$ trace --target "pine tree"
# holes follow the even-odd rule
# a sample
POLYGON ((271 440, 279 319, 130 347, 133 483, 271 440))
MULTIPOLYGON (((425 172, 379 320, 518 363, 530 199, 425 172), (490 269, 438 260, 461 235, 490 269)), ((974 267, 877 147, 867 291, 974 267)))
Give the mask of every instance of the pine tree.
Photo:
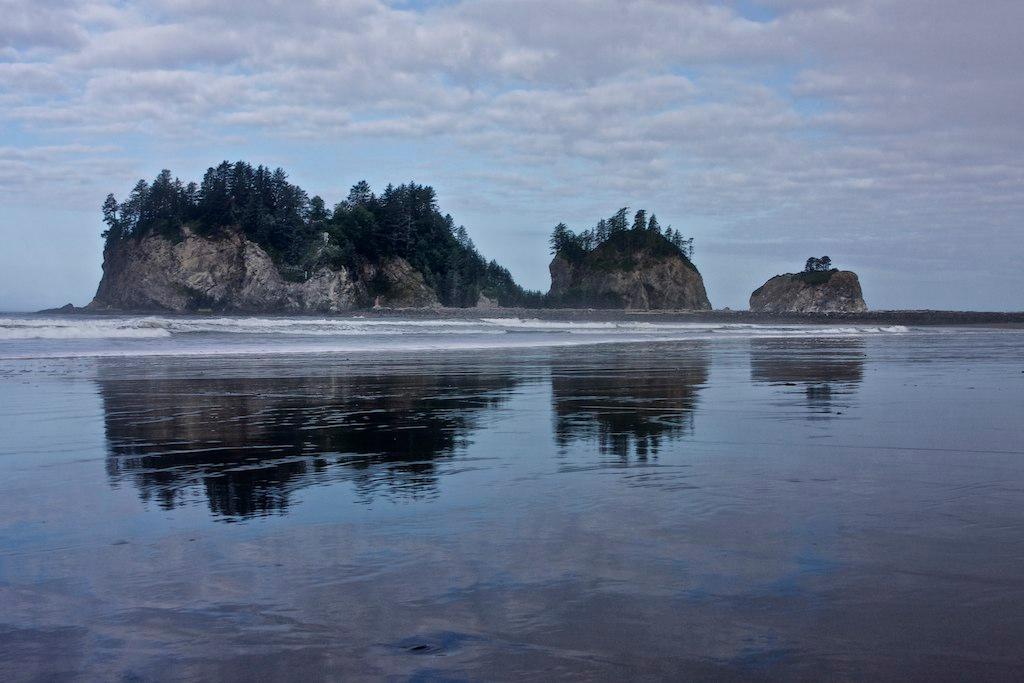
POLYGON ((653 212, 648 222, 648 230, 655 232, 660 234, 661 230, 660 225, 657 220, 656 216, 653 212))
POLYGON ((622 207, 615 215, 608 220, 609 231, 610 236, 628 229, 628 220, 627 216, 628 212, 628 207, 622 207))
POLYGON ((644 209, 640 209, 635 214, 632 229, 638 231, 642 231, 647 229, 646 211, 644 209))
POLYGON ((120 222, 118 218, 119 205, 112 193, 108 194, 102 206, 103 220, 108 227, 100 234, 104 239, 112 241, 119 240, 122 236, 120 222))
POLYGON ((585 252, 589 252, 595 248, 595 231, 591 229, 582 232, 579 236, 579 241, 582 248, 585 252))
POLYGON ((549 239, 550 251, 553 255, 565 250, 570 239, 571 232, 565 223, 559 223, 553 230, 549 239))
POLYGON ((149 186, 145 180, 140 179, 136 184, 125 203, 121 207, 121 215, 122 235, 127 236, 140 235, 148 224, 147 205, 149 186))
POLYGON ((320 234, 324 232, 329 216, 323 199, 318 194, 310 200, 307 220, 311 231, 315 234, 320 234))
MULTIPOLYGON (((349 207, 362 206, 367 208, 371 208, 375 202, 375 197, 367 181, 362 180, 353 185, 345 202, 349 207)), ((389 190, 393 187, 389 184, 388 188, 389 190)))

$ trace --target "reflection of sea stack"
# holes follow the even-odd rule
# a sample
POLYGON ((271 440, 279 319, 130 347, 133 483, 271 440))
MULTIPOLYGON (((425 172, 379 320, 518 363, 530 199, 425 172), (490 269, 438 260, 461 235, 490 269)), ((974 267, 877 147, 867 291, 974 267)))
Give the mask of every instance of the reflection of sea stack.
POLYGON ((867 312, 867 306, 863 298, 858 276, 852 271, 831 270, 784 274, 773 277, 751 294, 749 304, 750 311, 767 312, 795 312, 800 313, 823 312, 867 312))
POLYGON ((552 397, 556 419, 556 439, 562 447, 574 440, 596 439, 602 453, 613 454, 624 459, 634 453, 639 460, 658 455, 664 442, 693 431, 693 415, 699 392, 707 381, 710 358, 705 348, 700 347, 684 353, 671 365, 666 363, 663 350, 629 347, 617 352, 611 361, 606 354, 600 364, 591 366, 575 352, 558 352, 552 362, 552 397))
POLYGON ((368 498, 377 493, 415 498, 436 488, 435 459, 453 454, 474 427, 480 411, 502 400, 516 380, 504 374, 468 373, 462 368, 436 374, 390 374, 261 379, 241 378, 124 380, 102 371, 98 387, 103 398, 108 448, 107 470, 112 482, 131 481, 142 497, 170 510, 199 493, 207 499, 212 514, 231 519, 286 511, 291 492, 324 477, 350 477, 361 496, 368 498))
POLYGON ((780 383, 833 383, 856 384, 862 380, 865 353, 863 339, 814 339, 802 344, 794 344, 792 339, 770 339, 755 339, 751 341, 751 379, 757 382, 780 383))
POLYGON ((753 339, 751 343, 751 379, 756 382, 786 385, 796 385, 802 387, 806 395, 807 406, 814 413, 829 413, 837 399, 853 393, 863 378, 864 358, 864 341, 857 339, 815 339, 806 344, 794 345, 792 339, 753 339))

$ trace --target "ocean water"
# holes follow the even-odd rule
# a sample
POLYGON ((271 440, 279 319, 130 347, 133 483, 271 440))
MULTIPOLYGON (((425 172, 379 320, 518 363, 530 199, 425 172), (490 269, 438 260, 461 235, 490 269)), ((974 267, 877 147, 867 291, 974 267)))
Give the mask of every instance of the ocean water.
POLYGON ((1024 669, 1024 332, 1010 329, 751 325, 479 319, 0 316, 0 680, 359 679, 424 680, 825 679, 1020 680, 1024 669))

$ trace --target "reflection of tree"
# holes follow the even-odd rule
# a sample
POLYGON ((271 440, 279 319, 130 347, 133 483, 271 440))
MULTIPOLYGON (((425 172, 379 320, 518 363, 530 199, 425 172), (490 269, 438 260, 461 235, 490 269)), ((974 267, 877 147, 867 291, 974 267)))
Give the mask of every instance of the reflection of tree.
POLYGON ((326 477, 350 477, 365 500, 378 493, 403 496, 430 494, 436 486, 435 459, 451 455, 464 445, 482 410, 503 400, 515 381, 507 375, 440 370, 435 374, 369 374, 320 377, 121 380, 103 376, 98 384, 104 402, 106 433, 109 447, 108 472, 113 482, 131 481, 145 500, 156 500, 162 507, 173 508, 189 497, 204 496, 214 514, 230 518, 286 511, 291 492, 326 477))
POLYGON ((838 339, 818 338, 805 340, 783 339, 756 339, 751 341, 751 379, 756 382, 799 385, 803 387, 811 415, 825 416, 831 414, 840 397, 850 395, 862 380, 865 351, 863 339, 838 339))
POLYGON ((658 455, 664 441, 692 431, 694 410, 699 390, 707 380, 709 356, 705 348, 666 351, 663 347, 629 345, 588 356, 569 350, 556 354, 552 361, 552 394, 556 423, 555 427, 557 444, 562 448, 577 439, 595 439, 602 454, 613 454, 625 460, 633 454, 641 460, 658 455))

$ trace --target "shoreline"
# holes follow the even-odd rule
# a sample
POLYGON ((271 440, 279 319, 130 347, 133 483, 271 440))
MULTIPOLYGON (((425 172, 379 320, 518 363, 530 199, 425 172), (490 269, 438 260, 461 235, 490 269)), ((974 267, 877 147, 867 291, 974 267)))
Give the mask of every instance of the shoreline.
POLYGON ((955 326, 1024 327, 1024 311, 1016 312, 922 310, 882 310, 853 313, 845 312, 798 313, 778 312, 757 312, 746 310, 660 310, 505 308, 401 308, 355 309, 341 313, 304 313, 221 311, 209 311, 180 313, 157 309, 141 310, 100 310, 67 306, 39 311, 35 314, 88 315, 132 315, 272 317, 341 317, 357 316, 457 319, 503 318, 525 318, 542 320, 607 322, 638 321, 751 324, 866 324, 924 326, 955 326))

